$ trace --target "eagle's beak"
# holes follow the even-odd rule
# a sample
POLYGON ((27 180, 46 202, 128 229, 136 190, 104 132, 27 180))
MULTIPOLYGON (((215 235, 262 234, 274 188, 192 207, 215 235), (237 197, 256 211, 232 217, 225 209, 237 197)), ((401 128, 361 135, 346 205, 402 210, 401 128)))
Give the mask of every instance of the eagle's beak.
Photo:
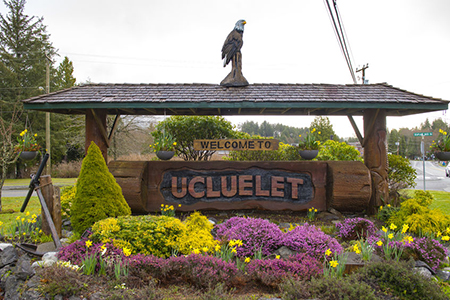
POLYGON ((244 26, 247 22, 245 21, 243 21, 244 26))

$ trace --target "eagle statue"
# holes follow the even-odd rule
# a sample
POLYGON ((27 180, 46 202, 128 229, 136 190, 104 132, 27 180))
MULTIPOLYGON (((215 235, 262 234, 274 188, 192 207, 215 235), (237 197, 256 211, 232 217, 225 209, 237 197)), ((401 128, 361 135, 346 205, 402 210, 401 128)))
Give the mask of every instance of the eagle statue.
POLYGON ((223 66, 226 67, 231 60, 232 64, 232 70, 227 76, 220 84, 224 86, 246 86, 249 84, 242 74, 242 57, 241 50, 243 43, 243 36, 244 26, 247 22, 244 20, 240 20, 236 22, 234 29, 230 32, 225 41, 222 48, 222 52, 223 66))

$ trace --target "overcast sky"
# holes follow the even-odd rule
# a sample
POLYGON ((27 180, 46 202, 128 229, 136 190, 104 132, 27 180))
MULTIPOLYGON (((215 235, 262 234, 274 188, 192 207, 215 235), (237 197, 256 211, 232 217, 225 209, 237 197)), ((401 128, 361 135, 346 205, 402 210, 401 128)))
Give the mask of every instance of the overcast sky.
MULTIPOLYGON (((78 84, 88 81, 95 83, 209 83, 218 84, 229 72, 232 66, 222 67, 221 48, 226 37, 238 19, 246 19, 243 54, 243 74, 250 83, 313 83, 352 84, 353 81, 337 42, 324 2, 320 0, 281 0, 277 1, 259 0, 229 0, 225 1, 205 0, 129 0, 125 1, 115 0, 28 0, 24 12, 31 16, 42 16, 53 44, 59 51, 61 61, 66 55, 73 63, 78 84)), ((354 68, 369 64, 365 74, 370 83, 385 83, 412 92, 450 101, 450 0, 337 0, 338 6, 350 44, 354 68)), ((388 129, 419 126, 427 117, 431 120, 440 117, 449 122, 447 115, 442 112, 406 117, 388 117, 388 129)), ((259 122, 266 121, 301 127, 309 126, 313 117, 283 117, 247 118, 259 122)), ((335 131, 340 137, 355 136, 347 117, 331 117, 335 131)), ((241 117, 227 118, 236 124, 248 119, 241 117)), ((7 12, 5 6, 1 3, 0 11, 4 16, 7 12)), ((356 119, 362 132, 362 119, 356 119)))

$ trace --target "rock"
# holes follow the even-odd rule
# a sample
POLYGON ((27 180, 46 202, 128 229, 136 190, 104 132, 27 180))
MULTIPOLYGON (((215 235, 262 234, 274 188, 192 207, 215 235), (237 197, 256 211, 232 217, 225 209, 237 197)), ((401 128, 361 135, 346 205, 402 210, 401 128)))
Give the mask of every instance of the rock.
POLYGON ((58 253, 56 252, 49 252, 45 253, 42 257, 42 259, 45 263, 45 261, 53 260, 51 261, 57 262, 58 260, 58 256, 57 258, 58 253))
POLYGON ((415 270, 417 272, 423 276, 430 279, 432 278, 432 274, 430 270, 428 268, 422 267, 416 267, 415 270))
POLYGON ((436 276, 440 278, 441 280, 445 282, 450 280, 450 271, 441 270, 437 270, 436 272, 436 276))
POLYGON ((434 270, 429 267, 425 262, 419 260, 415 262, 415 267, 418 268, 425 268, 429 270, 432 275, 435 275, 436 274, 434 270))
POLYGON ((18 257, 16 249, 12 246, 8 246, 10 247, 7 247, 1 252, 0 257, 0 268, 2 268, 7 265, 13 264, 17 262, 18 257))
POLYGON ((35 275, 35 271, 34 270, 31 266, 31 260, 27 255, 23 255, 18 259, 14 273, 18 280, 20 280, 24 281, 34 276, 35 275))
POLYGON ((328 211, 332 214, 336 216, 340 219, 344 219, 344 217, 340 212, 333 208, 329 208, 328 211))
POLYGON ((19 283, 16 276, 15 275, 11 275, 6 279, 5 288, 5 294, 4 298, 7 299, 20 299, 20 297, 18 291, 18 287, 19 283))
POLYGON ((297 252, 290 250, 288 247, 284 246, 280 247, 282 248, 277 249, 274 253, 274 255, 280 255, 281 258, 288 258, 288 257, 296 254, 297 252))
POLYGON ((6 248, 10 246, 14 246, 12 244, 8 243, 0 243, 0 250, 2 251, 6 248))
POLYGON ((44 266, 44 263, 41 259, 40 261, 36 261, 32 263, 31 267, 35 269, 35 268, 39 268, 44 266))
POLYGON ((44 253, 50 252, 54 252, 56 249, 54 242, 52 241, 53 242, 48 242, 41 244, 39 244, 37 248, 37 252, 44 253))
POLYGON ((339 216, 336 215, 328 212, 322 212, 317 215, 317 219, 325 222, 330 221, 336 220, 340 220, 339 216))

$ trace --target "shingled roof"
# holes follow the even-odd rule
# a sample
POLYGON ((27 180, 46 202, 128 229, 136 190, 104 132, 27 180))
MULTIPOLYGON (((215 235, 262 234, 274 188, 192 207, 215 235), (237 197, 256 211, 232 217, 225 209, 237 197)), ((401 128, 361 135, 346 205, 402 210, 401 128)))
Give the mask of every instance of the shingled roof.
POLYGON ((106 109, 108 114, 163 115, 165 109, 167 114, 182 115, 362 115, 365 109, 385 109, 388 116, 400 116, 448 109, 448 101, 416 94, 384 84, 356 85, 312 84, 254 84, 244 87, 225 87, 213 84, 88 84, 24 100, 24 108, 29 109, 68 114, 84 114, 88 108, 106 109))

